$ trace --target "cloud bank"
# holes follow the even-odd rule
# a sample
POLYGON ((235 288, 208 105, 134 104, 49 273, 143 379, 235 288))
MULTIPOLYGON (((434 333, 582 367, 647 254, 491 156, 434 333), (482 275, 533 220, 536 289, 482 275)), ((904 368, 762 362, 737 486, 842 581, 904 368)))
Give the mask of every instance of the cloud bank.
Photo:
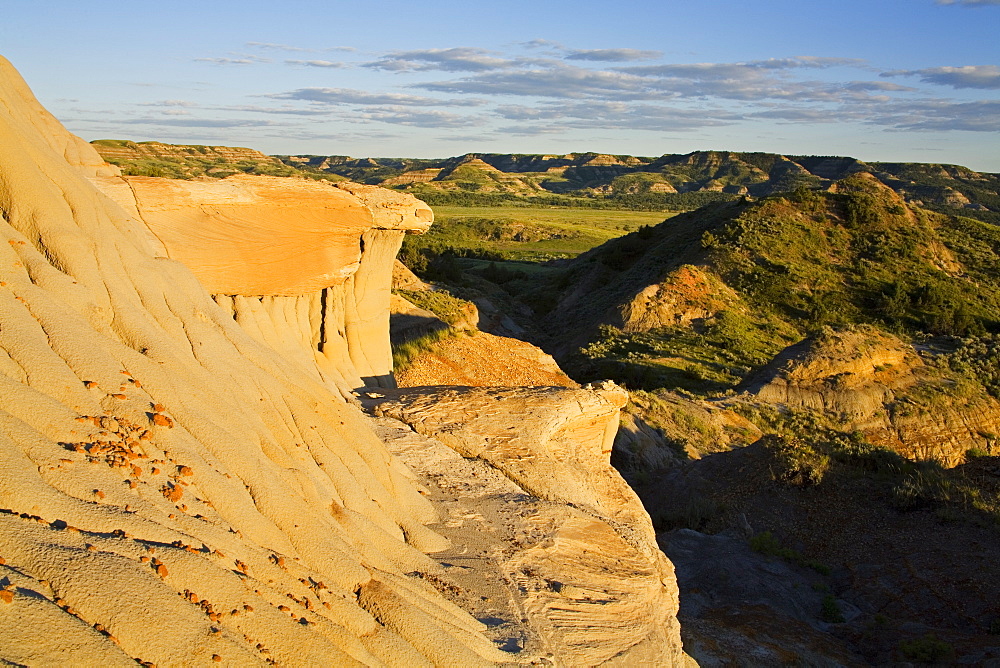
MULTIPOLYGON (((237 53, 194 59, 207 64, 315 70, 325 80, 364 81, 362 85, 307 86, 255 95, 279 103, 163 111, 155 122, 241 128, 255 117, 266 127, 268 116, 311 118, 341 123, 385 124, 435 130, 475 127, 486 136, 559 134, 582 130, 673 133, 741 124, 750 126, 858 124, 899 132, 996 132, 1000 123, 1000 102, 987 95, 1000 89, 1000 68, 996 65, 945 65, 909 70, 880 70, 877 65, 857 58, 799 55, 735 62, 670 62, 661 51, 626 48, 575 49, 541 38, 495 50, 469 46, 366 53, 340 46, 323 49, 252 41, 245 45, 258 51, 297 53, 339 51, 337 60, 304 56, 275 61, 260 55, 237 53), (227 118, 212 117, 227 111, 227 118)), ((1000 0, 939 0, 939 4, 998 5, 1000 0)), ((145 116, 133 122, 153 122, 145 116)))

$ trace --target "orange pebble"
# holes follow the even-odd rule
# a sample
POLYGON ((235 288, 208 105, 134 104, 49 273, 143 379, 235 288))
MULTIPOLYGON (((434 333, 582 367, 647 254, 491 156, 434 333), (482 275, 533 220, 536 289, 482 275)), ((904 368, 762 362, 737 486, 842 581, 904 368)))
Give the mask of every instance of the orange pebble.
POLYGON ((165 415, 159 413, 155 413, 152 417, 152 421, 155 425, 169 428, 173 426, 173 420, 169 417, 165 415))

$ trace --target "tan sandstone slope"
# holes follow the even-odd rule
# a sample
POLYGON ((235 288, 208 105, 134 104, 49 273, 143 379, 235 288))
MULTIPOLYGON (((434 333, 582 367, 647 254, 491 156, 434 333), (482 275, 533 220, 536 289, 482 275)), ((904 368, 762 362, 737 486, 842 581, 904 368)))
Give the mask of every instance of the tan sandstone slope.
POLYGON ((865 325, 843 330, 829 330, 786 349, 745 384, 745 388, 765 402, 795 408, 804 408, 834 416, 845 429, 862 431, 873 442, 890 448, 911 459, 933 459, 948 467, 964 463, 971 448, 993 448, 994 434, 1000 432, 1000 402, 986 394, 964 392, 954 377, 933 367, 927 368, 914 346, 895 337, 865 325))
MULTIPOLYGON (((236 179, 210 194, 193 183, 179 192, 127 179, 116 183, 139 204, 122 209, 82 177, 115 178, 114 171, 42 109, 9 63, 0 61, 0 478, 0 660, 17 664, 116 664, 473 665, 530 661, 547 654, 555 664, 646 661, 667 664, 683 661, 676 623, 676 588, 669 562, 650 547, 648 517, 622 528, 617 520, 635 514, 627 493, 614 477, 592 480, 602 461, 584 461, 574 489, 589 498, 587 510, 572 508, 543 468, 518 488, 485 460, 440 457, 451 477, 431 468, 414 472, 387 450, 386 441, 403 457, 416 434, 386 415, 376 427, 345 396, 363 380, 388 383, 387 309, 365 295, 386 295, 396 239, 424 214, 415 200, 406 219, 384 193, 357 185, 338 191, 285 190, 271 181, 236 179), (449 595, 448 565, 427 556, 463 551, 469 573, 497 573, 496 590, 509 598, 505 611, 522 610, 520 653, 500 651, 468 599, 449 595), (345 213, 301 211, 301 226, 281 227, 270 205, 250 206, 269 197, 294 211, 312 192, 319 202, 339 201, 345 213), (503 478, 467 495, 443 487, 466 461, 503 478), (262 229, 280 251, 305 240, 301 277, 270 273, 259 262, 294 263, 298 255, 277 252, 260 257, 262 229), (459 528, 453 505, 481 500, 496 510, 494 524, 465 512, 470 525, 459 528), (588 554, 602 555, 614 577, 603 577, 588 554), (529 533, 522 525, 541 504, 549 504, 529 533), (480 554, 462 547, 486 541, 494 541, 480 554), (529 575, 553 571, 550 581, 529 575), (215 249, 186 245, 213 242, 215 249)), ((594 456, 591 439, 617 422, 615 402, 597 395, 592 416, 578 416, 569 455, 594 456)), ((429 435, 420 447, 444 448, 429 435)), ((439 460, 423 457, 410 464, 428 466, 439 460)), ((521 420, 506 409, 512 430, 521 420)))

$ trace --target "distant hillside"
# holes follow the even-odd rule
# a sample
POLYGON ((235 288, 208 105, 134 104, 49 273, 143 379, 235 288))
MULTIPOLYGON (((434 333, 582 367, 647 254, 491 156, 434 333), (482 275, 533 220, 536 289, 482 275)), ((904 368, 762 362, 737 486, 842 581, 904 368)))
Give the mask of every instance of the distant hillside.
POLYGON ((1000 225, 1000 174, 979 173, 960 166, 923 163, 880 163, 835 156, 784 156, 779 154, 708 151, 650 157, 593 153, 547 154, 502 154, 472 153, 444 159, 358 158, 340 155, 266 155, 252 149, 215 146, 189 146, 122 140, 98 140, 92 143, 104 159, 122 168, 126 174, 165 176, 173 178, 222 177, 239 172, 286 176, 300 174, 312 178, 354 181, 410 191, 433 205, 500 206, 526 201, 545 206, 687 211, 717 201, 732 201, 744 196, 756 198, 801 188, 822 189, 854 173, 869 173, 914 205, 945 212, 961 209, 965 215, 1000 225))
MULTIPOLYGON (((560 174, 620 170, 610 183, 638 188, 659 184, 657 196, 717 195, 728 198, 632 231, 568 260, 528 263, 467 253, 494 239, 542 231, 514 221, 513 207, 471 212, 420 239, 431 251, 437 236, 438 256, 407 255, 424 278, 446 282, 454 294, 510 316, 521 334, 541 343, 576 382, 610 378, 628 386, 631 399, 611 457, 643 500, 681 582, 685 639, 709 663, 740 665, 748 647, 764 643, 809 665, 894 665, 898 662, 979 663, 998 654, 997 578, 996 540, 1000 511, 1000 227, 969 217, 982 211, 956 198, 929 211, 934 193, 967 192, 988 208, 997 177, 946 166, 867 164, 847 158, 794 158, 761 154, 702 153, 649 160, 642 165, 566 166, 560 174), (679 186, 705 177, 717 191, 680 192, 679 186), (724 192, 741 184, 747 196, 724 192), (790 192, 766 194, 780 184, 790 192)), ((422 168, 431 179, 411 189, 479 176, 480 187, 503 188, 514 178, 541 179, 538 172, 502 171, 490 155, 422 168)), ((440 347, 422 361, 427 366, 447 356, 440 347)), ((519 156, 508 163, 538 169, 538 162, 519 156)), ((553 209, 568 217, 583 218, 579 209, 553 209)), ((594 201, 613 201, 614 195, 593 194, 594 201)))
POLYGON ((469 205, 484 205, 524 197, 544 198, 553 195, 616 200, 624 205, 678 210, 696 208, 712 201, 733 200, 742 195, 761 197, 803 187, 821 189, 854 173, 867 172, 917 206, 945 211, 963 209, 970 216, 1000 224, 1000 175, 976 172, 960 166, 917 163, 867 163, 847 156, 783 156, 778 154, 701 151, 688 154, 668 154, 657 158, 589 153, 559 155, 527 154, 471 154, 439 160, 376 158, 355 159, 342 156, 278 156, 285 164, 341 175, 358 181, 414 191, 433 204, 461 203, 455 197, 464 196, 469 205))

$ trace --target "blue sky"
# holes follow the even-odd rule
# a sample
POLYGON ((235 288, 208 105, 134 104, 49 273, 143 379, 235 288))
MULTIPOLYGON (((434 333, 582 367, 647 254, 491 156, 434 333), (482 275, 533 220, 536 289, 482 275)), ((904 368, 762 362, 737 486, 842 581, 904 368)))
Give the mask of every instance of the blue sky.
POLYGON ((86 139, 109 138, 249 146, 270 153, 443 157, 471 152, 559 153, 593 151, 651 156, 709 149, 852 156, 867 160, 955 163, 1000 173, 1000 0, 841 0, 823 3, 784 0, 618 1, 507 0, 499 2, 337 0, 124 2, 49 0, 3 0, 0 52, 15 64, 42 102, 69 127, 86 139))

